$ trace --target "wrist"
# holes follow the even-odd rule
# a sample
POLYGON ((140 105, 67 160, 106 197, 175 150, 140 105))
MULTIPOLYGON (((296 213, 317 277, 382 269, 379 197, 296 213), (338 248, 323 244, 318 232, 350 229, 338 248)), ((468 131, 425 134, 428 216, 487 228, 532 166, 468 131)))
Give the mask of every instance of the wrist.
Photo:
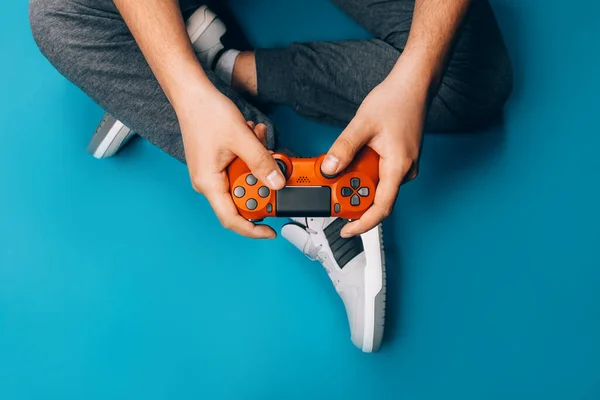
POLYGON ((214 86, 208 78, 200 65, 191 64, 187 66, 171 71, 165 81, 162 85, 166 96, 177 113, 182 112, 191 107, 197 107, 199 101, 209 96, 212 92, 216 90, 214 86))
POLYGON ((407 47, 402 54, 387 80, 399 85, 409 85, 414 95, 421 97, 426 101, 436 92, 440 82, 442 74, 441 61, 430 51, 424 48, 411 47, 407 47))

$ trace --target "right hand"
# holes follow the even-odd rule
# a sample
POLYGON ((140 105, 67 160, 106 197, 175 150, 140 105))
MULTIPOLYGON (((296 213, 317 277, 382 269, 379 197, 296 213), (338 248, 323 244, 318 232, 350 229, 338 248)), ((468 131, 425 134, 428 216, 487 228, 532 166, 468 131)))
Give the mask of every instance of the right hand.
POLYGON ((186 101, 184 106, 176 110, 182 133, 187 164, 194 189, 205 196, 224 227, 250 238, 276 238, 276 232, 267 225, 256 225, 240 216, 231 197, 227 172, 227 167, 238 156, 248 165, 254 176, 273 190, 279 190, 285 186, 285 179, 271 154, 264 145, 267 126, 260 124, 255 127, 253 122, 246 120, 231 100, 215 89, 210 94, 204 93, 191 101, 186 101))

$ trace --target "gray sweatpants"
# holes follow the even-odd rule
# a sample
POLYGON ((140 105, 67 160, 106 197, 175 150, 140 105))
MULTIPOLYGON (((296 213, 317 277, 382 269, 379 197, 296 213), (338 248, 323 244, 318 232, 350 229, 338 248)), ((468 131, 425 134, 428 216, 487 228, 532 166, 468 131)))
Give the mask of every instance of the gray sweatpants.
MULTIPOLYGON (((63 75, 79 87, 108 112, 154 144, 185 163, 180 129, 174 112, 112 0, 30 0, 30 19, 34 37, 42 52, 63 75)), ((343 125, 348 123, 367 94, 387 76, 402 52, 407 41, 415 0, 380 1, 376 0, 333 0, 337 5, 354 18, 374 36, 372 40, 302 43, 279 49, 257 49, 256 54, 259 101, 289 105, 302 115, 325 122, 343 125)), ((512 72, 508 55, 489 2, 475 0, 458 37, 438 92, 433 100, 427 117, 426 131, 448 131, 465 130, 481 126, 499 113, 512 88, 512 72)), ((208 71, 208 75, 217 88, 235 103, 247 120, 265 123, 268 128, 268 143, 270 148, 275 147, 275 128, 266 116, 208 71)), ((200 0, 181 0, 183 12, 204 4, 200 0)))

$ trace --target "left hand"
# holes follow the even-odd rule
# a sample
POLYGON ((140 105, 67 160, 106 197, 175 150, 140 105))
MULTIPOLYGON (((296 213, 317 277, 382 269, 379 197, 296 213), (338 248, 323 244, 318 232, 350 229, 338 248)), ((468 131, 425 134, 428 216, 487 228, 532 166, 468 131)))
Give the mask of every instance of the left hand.
POLYGON ((401 184, 415 179, 418 173, 418 165, 424 124, 427 108, 427 88, 409 79, 403 79, 399 82, 388 77, 367 96, 358 110, 356 115, 332 146, 322 167, 323 172, 330 174, 338 173, 349 165, 358 151, 366 144, 379 154, 380 158, 379 172, 380 180, 376 191, 373 205, 361 218, 346 225, 341 232, 341 237, 351 237, 370 230, 391 214, 401 184))

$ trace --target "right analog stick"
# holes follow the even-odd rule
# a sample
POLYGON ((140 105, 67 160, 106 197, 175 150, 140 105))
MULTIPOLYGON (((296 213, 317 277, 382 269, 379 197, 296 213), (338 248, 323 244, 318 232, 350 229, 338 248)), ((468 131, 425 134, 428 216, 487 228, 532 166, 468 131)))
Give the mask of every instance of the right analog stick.
POLYGON ((319 167, 319 171, 322 176, 327 179, 333 179, 337 178, 340 174, 341 173, 333 174, 326 174, 322 169, 322 163, 324 160, 324 158, 321 158, 321 161, 319 167))
POLYGON ((333 179, 337 178, 340 174, 339 173, 331 175, 327 174, 322 171, 321 167, 319 167, 319 168, 321 175, 327 179, 333 179))

